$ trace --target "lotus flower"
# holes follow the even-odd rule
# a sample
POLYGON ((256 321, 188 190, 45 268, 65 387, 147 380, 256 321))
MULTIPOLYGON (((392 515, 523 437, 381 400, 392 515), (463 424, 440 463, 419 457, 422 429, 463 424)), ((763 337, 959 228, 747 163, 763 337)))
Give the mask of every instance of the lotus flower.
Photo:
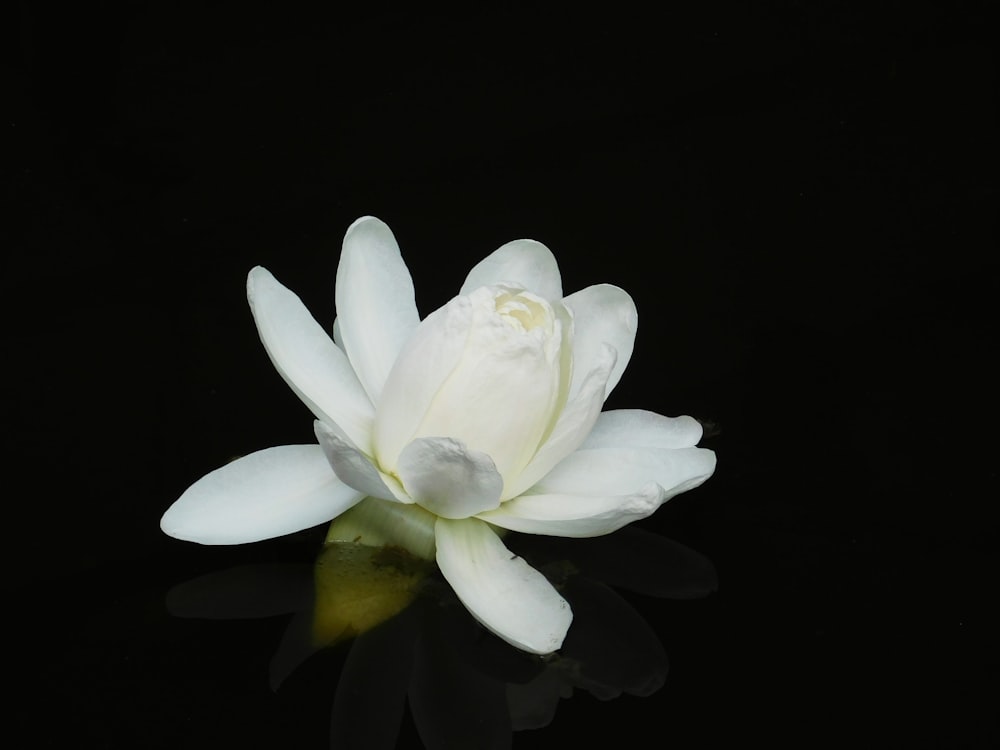
POLYGON ((433 560, 470 613, 490 631, 524 651, 546 655, 560 647, 572 620, 571 608, 544 576, 503 545, 504 530, 567 537, 605 535, 654 512, 667 498, 699 485, 715 471, 714 452, 696 447, 703 430, 691 417, 669 418, 644 410, 600 410, 621 377, 633 350, 638 315, 631 297, 619 287, 600 283, 564 297, 557 262, 546 246, 528 239, 505 244, 472 268, 457 296, 421 321, 416 308, 412 281, 389 227, 378 219, 364 216, 346 232, 336 280, 337 317, 331 339, 295 295, 259 266, 248 276, 248 298, 264 346, 278 372, 312 412, 318 444, 273 447, 243 457, 197 480, 164 514, 160 527, 170 536, 207 544, 240 544, 295 532, 336 518, 329 537, 399 545, 433 560))

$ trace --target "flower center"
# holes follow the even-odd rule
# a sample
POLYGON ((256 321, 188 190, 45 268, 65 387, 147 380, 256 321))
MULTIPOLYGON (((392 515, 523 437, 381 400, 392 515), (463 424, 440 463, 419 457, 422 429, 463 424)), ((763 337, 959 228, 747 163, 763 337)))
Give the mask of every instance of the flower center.
POLYGON ((551 328, 551 322, 552 318, 549 307, 545 301, 526 292, 507 288, 500 292, 494 299, 496 312, 506 324, 520 331, 527 332, 540 327, 551 328))

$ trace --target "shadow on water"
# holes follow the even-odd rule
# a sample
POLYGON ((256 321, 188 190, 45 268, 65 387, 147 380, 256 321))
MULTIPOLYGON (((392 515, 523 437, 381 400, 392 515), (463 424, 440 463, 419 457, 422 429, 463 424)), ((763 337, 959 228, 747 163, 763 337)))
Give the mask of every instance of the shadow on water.
POLYGON ((718 587, 714 566, 703 555, 668 539, 633 527, 605 537, 575 540, 513 535, 506 542, 550 579, 572 606, 575 618, 560 652, 542 657, 524 653, 503 642, 473 620, 432 565, 397 549, 336 543, 325 545, 314 565, 245 565, 211 573, 178 585, 167 593, 167 607, 175 617, 227 620, 292 616, 270 660, 269 675, 273 691, 317 653, 339 649, 345 652, 332 704, 330 747, 395 748, 407 711, 424 745, 432 750, 448 747, 482 748, 511 747, 513 732, 546 727, 554 720, 560 702, 583 690, 602 702, 626 695, 648 697, 664 685, 668 669, 666 652, 655 632, 615 588, 656 598, 691 599, 708 595, 718 587))

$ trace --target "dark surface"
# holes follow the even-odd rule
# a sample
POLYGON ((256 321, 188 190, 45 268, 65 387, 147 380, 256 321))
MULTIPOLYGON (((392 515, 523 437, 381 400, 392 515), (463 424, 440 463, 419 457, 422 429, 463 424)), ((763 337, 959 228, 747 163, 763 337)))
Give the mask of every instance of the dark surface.
POLYGON ((651 697, 598 702, 578 690, 547 729, 515 734, 514 747, 554 746, 605 731, 679 748, 765 743, 772 747, 984 747, 997 742, 996 588, 995 327, 996 282, 993 58, 977 3, 943 10, 921 2, 879 11, 773 2, 736 10, 716 4, 651 17, 469 11, 463 15, 227 12, 144 7, 59 9, 27 4, 10 30, 3 72, 13 109, 4 124, 12 150, 4 308, 8 381, 2 401, 8 448, 6 616, 12 622, 14 715, 25 718, 38 746, 149 747, 267 746, 324 747, 342 650, 311 661, 272 695, 266 672, 286 621, 214 622, 171 618, 163 605, 166 590, 197 575, 247 562, 309 563, 316 548, 315 534, 227 550, 184 544, 161 536, 158 517, 193 480, 232 457, 268 446, 313 440, 310 416, 270 367, 244 300, 245 273, 260 263, 299 294, 322 323, 332 323, 334 276, 342 233, 358 215, 376 214, 396 232, 425 314, 450 298, 473 263, 510 238, 535 237, 555 251, 567 292, 604 281, 629 290, 641 314, 635 356, 608 406, 692 414, 710 424, 719 471, 704 487, 673 500, 641 525, 700 551, 716 564, 720 590, 704 600, 668 601, 626 593, 670 657, 668 681, 651 697))

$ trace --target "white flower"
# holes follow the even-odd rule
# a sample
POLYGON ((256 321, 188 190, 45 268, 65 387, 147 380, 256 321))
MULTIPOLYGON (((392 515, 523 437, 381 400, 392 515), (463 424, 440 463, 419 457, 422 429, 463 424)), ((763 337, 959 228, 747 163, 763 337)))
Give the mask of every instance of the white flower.
POLYGON ((572 619, 571 608, 544 577, 505 547, 496 529, 569 537, 604 535, 651 513, 669 497, 703 483, 715 469, 715 454, 697 447, 702 427, 691 417, 670 418, 642 410, 600 411, 632 354, 637 316, 629 294, 611 285, 594 285, 563 298, 557 262, 545 245, 527 239, 507 243, 473 268, 457 296, 420 322, 411 279, 389 227, 373 217, 363 217, 346 231, 336 282, 337 319, 332 340, 296 297, 263 268, 253 268, 248 277, 248 296, 263 344, 279 373, 314 414, 318 445, 281 446, 253 453, 208 474, 187 490, 164 515, 160 525, 168 535, 207 544, 238 544, 283 535, 329 521, 369 497, 408 513, 399 517, 433 530, 425 552, 435 555, 440 570, 473 616, 501 638, 526 651, 547 654, 559 648, 572 619))

